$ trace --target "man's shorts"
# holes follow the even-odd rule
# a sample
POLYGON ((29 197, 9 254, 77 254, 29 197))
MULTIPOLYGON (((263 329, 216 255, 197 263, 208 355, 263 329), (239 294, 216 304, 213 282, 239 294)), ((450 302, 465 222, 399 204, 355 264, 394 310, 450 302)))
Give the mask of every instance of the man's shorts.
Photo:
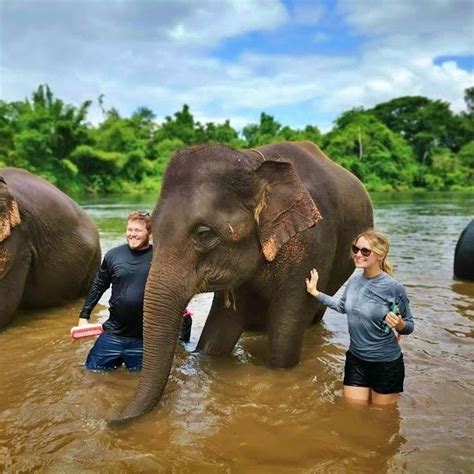
POLYGON ((403 386, 405 373, 403 355, 394 361, 384 362, 373 362, 365 361, 353 355, 350 351, 346 351, 346 360, 344 372, 344 385, 359 387, 368 387, 380 394, 390 394, 403 392, 403 386))
POLYGON ((112 335, 104 331, 99 337, 90 351, 86 360, 85 367, 90 370, 99 371, 108 371, 116 369, 123 364, 131 371, 141 370, 142 366, 143 350, 143 339, 123 337, 112 335))

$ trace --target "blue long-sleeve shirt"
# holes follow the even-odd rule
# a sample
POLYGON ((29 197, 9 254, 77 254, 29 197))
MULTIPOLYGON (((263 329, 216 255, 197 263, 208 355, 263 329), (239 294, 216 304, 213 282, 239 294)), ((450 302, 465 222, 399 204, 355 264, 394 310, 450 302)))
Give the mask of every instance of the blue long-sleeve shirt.
POLYGON ((396 360, 402 353, 394 332, 390 330, 387 334, 384 330, 384 318, 391 309, 393 304, 397 304, 406 326, 398 332, 404 335, 410 334, 414 329, 414 323, 405 289, 403 285, 382 271, 382 273, 368 279, 361 274, 357 274, 350 278, 341 298, 335 298, 319 291, 318 300, 322 303, 338 312, 347 314, 350 343, 349 351, 357 357, 367 361, 380 361, 385 362, 396 360))
POLYGON ((80 317, 89 319, 91 312, 105 291, 112 285, 112 290, 109 302, 109 309, 110 317, 103 325, 105 331, 111 334, 125 337, 142 338, 143 328, 143 312, 144 290, 152 259, 152 245, 143 250, 133 250, 125 244, 114 248, 107 252, 86 298, 80 317))

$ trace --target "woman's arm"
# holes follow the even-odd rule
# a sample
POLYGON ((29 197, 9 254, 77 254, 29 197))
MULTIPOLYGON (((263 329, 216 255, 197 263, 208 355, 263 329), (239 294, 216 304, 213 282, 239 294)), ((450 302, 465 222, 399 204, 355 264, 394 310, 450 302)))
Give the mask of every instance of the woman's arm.
POLYGON ((414 329, 414 323, 412 315, 409 304, 409 301, 404 287, 400 283, 398 290, 400 294, 398 300, 399 314, 396 314, 390 311, 385 318, 385 321, 389 327, 396 329, 397 332, 402 335, 407 335, 412 333, 414 329))
MULTIPOLYGON (((400 284, 401 290, 400 300, 399 303, 400 313, 402 317, 401 323, 403 323, 403 327, 398 328, 396 327, 397 332, 403 335, 407 335, 412 333, 414 329, 414 322, 410 307, 408 298, 404 287, 400 284)), ((402 326, 402 324, 399 325, 402 326)))

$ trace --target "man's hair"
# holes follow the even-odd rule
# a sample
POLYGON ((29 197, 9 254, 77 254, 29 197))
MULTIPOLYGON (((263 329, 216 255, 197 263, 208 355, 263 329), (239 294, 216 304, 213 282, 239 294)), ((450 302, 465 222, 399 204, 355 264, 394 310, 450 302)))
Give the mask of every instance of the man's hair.
POLYGON ((128 216, 127 222, 130 221, 140 221, 145 223, 147 231, 151 233, 151 216, 149 212, 145 211, 133 211, 135 212, 131 212, 128 216))

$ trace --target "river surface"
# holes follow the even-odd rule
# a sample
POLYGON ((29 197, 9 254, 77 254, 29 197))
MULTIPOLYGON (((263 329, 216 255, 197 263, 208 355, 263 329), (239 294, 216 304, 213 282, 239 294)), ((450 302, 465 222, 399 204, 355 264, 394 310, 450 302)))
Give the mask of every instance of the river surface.
MULTIPOLYGON (((113 373, 88 373, 82 366, 93 340, 70 341, 69 328, 76 323, 83 300, 75 301, 64 307, 19 314, 14 323, 0 335, 0 471, 11 473, 35 472, 56 473, 305 473, 388 472, 451 473, 474 472, 474 374, 473 351, 474 325, 474 284, 452 280, 454 246, 463 228, 473 219, 474 194, 373 194, 377 228, 388 233, 392 241, 391 260, 395 265, 396 277, 406 285, 416 323, 415 333, 401 339, 407 371, 405 390, 397 407, 350 406, 342 398, 342 375, 348 336, 345 317, 328 309, 322 323, 307 329, 301 363, 291 370, 271 370, 265 366, 266 337, 255 333, 242 336, 231 357, 211 358, 193 352, 210 306, 212 294, 197 295, 189 305, 195 315, 190 343, 179 345, 163 400, 153 412, 132 425, 118 430, 109 428, 104 420, 119 411, 132 397, 140 376, 120 369, 113 373)), ((99 226, 103 253, 124 241, 125 218, 131 210, 153 208, 153 196, 122 199, 99 199, 80 202, 99 226)), ((93 314, 92 322, 103 322, 107 316, 107 292, 93 314)))

